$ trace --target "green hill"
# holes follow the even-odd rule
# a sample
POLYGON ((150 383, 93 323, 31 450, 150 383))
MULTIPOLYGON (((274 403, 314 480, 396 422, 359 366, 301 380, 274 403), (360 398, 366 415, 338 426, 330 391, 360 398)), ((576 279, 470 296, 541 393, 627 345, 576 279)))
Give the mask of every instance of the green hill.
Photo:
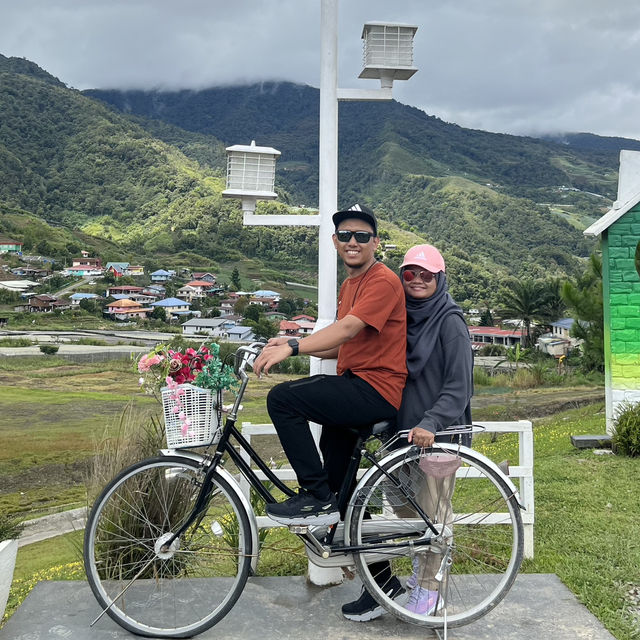
MULTIPOLYGON (((277 179, 279 202, 259 203, 259 212, 287 212, 289 202, 314 207, 317 199, 318 91, 311 87, 283 83, 182 92, 78 92, 26 60, 0 57, 0 231, 24 241, 27 252, 46 240, 54 254, 59 255, 86 244, 105 256, 144 262, 218 264, 251 261, 246 274, 273 282, 288 280, 313 282, 318 257, 315 228, 243 227, 238 202, 224 199, 224 146, 253 140, 282 150, 277 179)), ((580 234, 585 222, 599 216, 614 195, 617 174, 614 150, 574 149, 568 144, 463 129, 400 103, 342 103, 340 121, 340 205, 362 200, 377 208, 385 241, 398 246, 384 255, 392 267, 412 243, 429 240, 444 249, 456 295, 469 301, 490 298, 503 276, 520 272, 562 275, 574 272, 592 247, 580 234)))

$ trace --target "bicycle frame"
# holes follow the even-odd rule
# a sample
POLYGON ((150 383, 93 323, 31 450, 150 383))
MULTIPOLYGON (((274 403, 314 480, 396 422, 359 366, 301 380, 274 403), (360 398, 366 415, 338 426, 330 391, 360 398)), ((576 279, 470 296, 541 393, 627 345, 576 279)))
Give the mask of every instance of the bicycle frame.
MULTIPOLYGON (((232 409, 226 419, 222 434, 212 457, 197 456, 207 468, 193 511, 178 530, 166 540, 163 549, 169 549, 174 540, 180 537, 196 519, 207 503, 213 484, 210 482, 216 472, 221 472, 223 456, 226 453, 249 483, 266 503, 276 503, 275 498, 235 447, 234 442, 244 451, 274 486, 288 496, 296 495, 293 491, 281 481, 236 428, 237 416, 249 379, 244 368, 251 362, 250 357, 256 353, 253 346, 246 348, 241 362, 236 361, 236 371, 242 382, 232 409)), ((328 529, 320 528, 324 533, 319 540, 308 527, 290 527, 291 531, 297 535, 324 560, 336 553, 342 556, 357 552, 374 552, 379 549, 394 548, 384 543, 386 537, 383 531, 377 543, 373 541, 363 545, 355 545, 333 544, 338 527, 334 525, 328 529)), ((381 469, 375 457, 365 450, 363 444, 368 435, 360 435, 355 445, 343 483, 338 495, 338 504, 342 514, 349 509, 349 500, 362 456, 371 463, 373 468, 381 469)), ((407 500, 434 535, 438 535, 439 531, 412 496, 407 495, 407 500)), ((412 543, 418 546, 431 544, 431 536, 423 536, 412 543)), ((392 476, 381 470, 398 489, 402 490, 400 483, 392 476)), ((182 452, 170 451, 171 454, 182 455, 182 452)), ((250 505, 247 513, 252 514, 250 505)), ((398 543, 398 548, 405 546, 398 543)))

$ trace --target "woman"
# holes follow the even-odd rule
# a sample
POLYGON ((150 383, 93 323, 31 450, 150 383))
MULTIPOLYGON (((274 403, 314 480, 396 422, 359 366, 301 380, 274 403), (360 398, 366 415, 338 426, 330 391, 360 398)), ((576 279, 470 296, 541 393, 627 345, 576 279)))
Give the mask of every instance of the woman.
MULTIPOLYGON (((451 438, 436 435, 448 426, 471 424, 470 401, 473 389, 473 357, 470 338, 462 311, 449 294, 446 280, 444 258, 434 246, 417 245, 408 251, 401 266, 401 277, 406 296, 407 316, 407 366, 409 372, 398 417, 400 429, 409 428, 408 441, 420 447, 430 447, 435 440, 451 438)), ((439 584, 434 577, 440 567, 441 558, 435 553, 417 554, 414 563, 414 573, 406 584, 411 591, 406 608, 415 613, 430 615, 443 604, 438 595, 439 584)), ((444 478, 427 477, 422 496, 418 497, 423 507, 430 514, 435 514, 439 522, 445 523, 452 518, 451 499, 456 478, 454 474, 444 478)), ((470 444, 470 437, 465 437, 463 444, 470 444)))
MULTIPOLYGON (((450 436, 436 435, 448 426, 471 423, 470 401, 473 387, 473 358, 469 333, 461 310, 448 293, 444 259, 435 247, 426 244, 415 246, 407 252, 401 266, 401 278, 405 293, 407 313, 407 360, 408 376, 398 416, 398 429, 403 430, 409 429, 408 441, 419 447, 430 447, 436 439, 450 440, 450 436)), ((413 564, 414 573, 405 584, 410 593, 406 608, 413 612, 427 616, 432 614, 444 604, 438 593, 439 584, 434 577, 440 567, 441 558, 437 553, 416 553, 413 564)), ((451 498, 455 482, 455 475, 443 478, 434 478, 427 474, 422 482, 423 490, 416 496, 423 509, 442 524, 451 519, 451 498)), ((384 611, 364 589, 359 599, 343 606, 343 615, 351 620, 366 621, 379 617, 384 611)), ((405 593, 396 577, 391 577, 390 564, 383 562, 371 565, 372 573, 393 599, 405 593)), ((395 509, 398 515, 414 515, 400 513, 411 509, 395 509)), ((463 444, 470 445, 470 437, 464 437, 463 444)))

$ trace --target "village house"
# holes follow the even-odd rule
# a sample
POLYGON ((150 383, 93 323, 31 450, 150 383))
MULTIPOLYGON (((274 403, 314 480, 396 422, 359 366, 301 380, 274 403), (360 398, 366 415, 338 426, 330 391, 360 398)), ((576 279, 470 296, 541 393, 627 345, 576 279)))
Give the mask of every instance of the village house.
POLYGON ((132 276, 140 276, 144 275, 144 267, 140 265, 130 265, 126 268, 124 276, 125 275, 132 276))
POLYGON ((28 305, 27 307, 29 312, 35 313, 42 312, 52 312, 56 310, 66 310, 71 308, 71 303, 69 300, 59 299, 49 294, 38 294, 29 298, 28 305))
POLYGON ((235 327, 235 322, 225 318, 218 317, 216 318, 194 318, 182 323, 182 330, 184 335, 209 335, 217 337, 228 337, 228 329, 235 327))
POLYGON ((23 243, 9 238, 4 236, 0 236, 0 253, 21 253, 22 251, 23 243))
POLYGON ((142 294, 143 290, 143 287, 130 285, 122 285, 120 286, 112 286, 107 288, 106 293, 106 297, 114 296, 120 294, 132 295, 138 294, 142 294))
POLYGON ((208 283, 204 283, 201 281, 192 281, 184 285, 176 292, 177 296, 190 302, 197 300, 206 298, 211 285, 208 283))
MULTIPOLYGON (((281 335, 292 336, 296 336, 294 337, 309 335, 313 332, 316 323, 315 318, 311 321, 305 319, 301 319, 296 321, 290 320, 285 320, 281 321, 279 326, 281 335)), ((307 318, 310 316, 301 316, 307 318)))
POLYGON ((275 298, 257 297, 252 296, 249 301, 249 304, 259 306, 265 309, 273 310, 277 310, 278 302, 275 298))
POLYGON ((208 282, 211 284, 215 284, 217 280, 215 275, 211 273, 207 272, 192 272, 191 276, 193 280, 204 281, 208 282))
POLYGON ((286 314, 278 311, 266 311, 263 315, 265 319, 275 322, 279 322, 279 321, 287 319, 286 314))
POLYGON ((14 275, 23 276, 27 277, 40 279, 48 276, 52 274, 52 271, 47 269, 24 266, 16 267, 10 270, 14 275))
POLYGON ((227 339, 234 342, 243 341, 249 341, 253 340, 254 336, 253 331, 250 327, 240 325, 236 325, 227 329, 227 339))
POLYGON ((150 274, 151 280, 153 282, 167 282, 175 275, 175 271, 169 271, 162 269, 160 269, 155 271, 150 274))
POLYGON ((221 300, 220 303, 219 308, 221 316, 228 316, 234 314, 234 308, 236 300, 232 298, 221 300))
POLYGON ((129 299, 142 304, 149 304, 156 301, 158 298, 158 296, 153 295, 146 295, 145 293, 135 292, 136 293, 124 294, 114 294, 109 297, 113 297, 116 300, 129 299))
POLYGON ((9 281, 0 281, 0 289, 4 289, 18 293, 24 293, 33 288, 39 286, 38 282, 27 280, 13 280, 9 281))
POLYGON ((83 255, 81 258, 72 258, 72 266, 83 266, 92 267, 96 269, 102 270, 101 258, 89 257, 83 255))
POLYGON ((488 344, 500 345, 508 348, 513 347, 517 344, 522 344, 523 339, 521 330, 509 330, 492 327, 472 326, 468 327, 472 342, 472 348, 476 350, 488 344))
POLYGON ((192 313, 190 309, 190 303, 186 301, 173 297, 162 299, 150 304, 153 307, 161 307, 165 309, 167 320, 192 313))
POLYGON ((110 272, 116 277, 129 276, 139 276, 144 275, 144 267, 139 265, 132 265, 127 262, 108 262, 105 267, 105 271, 110 272))
POLYGON ((92 266, 84 265, 74 265, 76 266, 67 267, 61 271, 61 275, 83 277, 94 276, 98 277, 103 275, 103 270, 92 266))
POLYGON ((78 306, 82 300, 97 299, 101 297, 96 294, 92 293, 77 292, 71 295, 70 299, 72 306, 78 306))
POLYGON ((165 297, 166 292, 166 288, 163 286, 158 284, 154 284, 143 288, 142 294, 150 296, 157 298, 156 299, 165 297))
POLYGON ((104 312, 105 313, 118 320, 127 320, 135 318, 146 318, 153 310, 149 308, 144 308, 141 303, 126 298, 124 299, 115 301, 106 305, 104 312))

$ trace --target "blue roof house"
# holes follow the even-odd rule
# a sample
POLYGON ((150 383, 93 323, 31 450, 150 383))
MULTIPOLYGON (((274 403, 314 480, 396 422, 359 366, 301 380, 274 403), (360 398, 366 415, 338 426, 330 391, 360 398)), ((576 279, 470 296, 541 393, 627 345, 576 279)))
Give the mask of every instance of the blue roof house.
POLYGON ((191 305, 189 302, 173 297, 152 302, 151 307, 164 307, 168 319, 192 313, 190 309, 191 305))
POLYGON ((152 282, 165 282, 171 279, 173 274, 171 272, 161 269, 159 269, 150 274, 152 282))

